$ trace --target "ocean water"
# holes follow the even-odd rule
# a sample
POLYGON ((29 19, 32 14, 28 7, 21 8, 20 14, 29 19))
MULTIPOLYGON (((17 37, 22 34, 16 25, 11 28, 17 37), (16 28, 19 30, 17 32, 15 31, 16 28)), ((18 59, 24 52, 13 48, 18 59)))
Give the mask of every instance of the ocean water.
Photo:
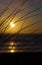
POLYGON ((19 34, 14 36, 14 34, 10 36, 9 34, 3 35, 2 33, 0 36, 0 53, 10 53, 23 52, 41 52, 42 50, 42 34, 23 34, 25 35, 21 34, 19 36, 19 34), (9 36, 11 37, 8 37, 9 36))

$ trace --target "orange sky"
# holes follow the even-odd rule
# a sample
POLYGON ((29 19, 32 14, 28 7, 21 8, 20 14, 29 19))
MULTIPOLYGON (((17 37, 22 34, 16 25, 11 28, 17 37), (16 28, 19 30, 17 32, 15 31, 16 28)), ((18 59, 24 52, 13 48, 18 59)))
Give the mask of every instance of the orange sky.
MULTIPOLYGON (((0 14, 2 16, 0 17, 0 23, 4 21, 5 23, 4 22, 2 26, 0 26, 1 29, 0 30, 0 33, 3 32, 1 30, 4 30, 6 26, 7 27, 7 25, 9 23, 9 20, 11 20, 11 18, 13 18, 13 20, 11 21, 10 22, 12 22, 12 21, 14 22, 18 20, 19 20, 17 23, 15 23, 15 27, 14 28, 11 28, 10 27, 6 29, 6 33, 15 33, 20 30, 21 28, 24 28, 24 27, 28 26, 36 22, 39 21, 40 23, 37 23, 38 24, 32 25, 33 26, 28 27, 23 30, 22 29, 20 33, 42 33, 42 22, 41 22, 42 21, 42 8, 36 11, 33 12, 30 14, 25 16, 25 17, 22 17, 23 16, 26 14, 40 7, 40 6, 42 6, 42 0, 28 0, 27 2, 25 2, 25 4, 22 5, 22 3, 24 0, 16 0, 8 7, 8 10, 7 10, 2 15, 0 14), (5 20, 12 13, 13 10, 15 10, 14 13, 11 15, 7 20, 5 20), (16 14, 15 13, 20 10, 25 9, 24 10, 16 14), (24 20, 21 20, 21 17, 22 17, 22 19, 26 17, 29 17, 30 18, 24 19, 24 20), (40 14, 41 15, 33 16, 33 15, 35 15, 35 14, 40 14), (30 16, 33 16, 33 17, 30 17, 30 16), (14 16, 12 15, 15 14, 14 16), (8 22, 6 23, 6 21, 8 22), (20 18, 20 21, 19 18, 20 18), (38 29, 36 30, 36 29, 38 29), (16 8, 17 8, 17 9, 16 8), (16 10, 15 9, 16 9, 16 10), (41 13, 41 14, 40 13, 41 13), (2 28, 1 28, 2 27, 2 28), (11 32, 10 32, 11 31, 11 32)), ((3 9, 0 13, 4 10, 11 1, 10 0, 0 0, 0 10, 3 9)))

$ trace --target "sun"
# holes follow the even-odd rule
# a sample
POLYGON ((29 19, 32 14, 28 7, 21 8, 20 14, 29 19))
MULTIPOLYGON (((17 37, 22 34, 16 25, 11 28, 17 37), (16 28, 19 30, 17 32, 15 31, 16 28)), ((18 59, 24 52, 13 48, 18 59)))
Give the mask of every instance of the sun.
POLYGON ((12 22, 9 24, 11 28, 15 27, 15 23, 12 22))

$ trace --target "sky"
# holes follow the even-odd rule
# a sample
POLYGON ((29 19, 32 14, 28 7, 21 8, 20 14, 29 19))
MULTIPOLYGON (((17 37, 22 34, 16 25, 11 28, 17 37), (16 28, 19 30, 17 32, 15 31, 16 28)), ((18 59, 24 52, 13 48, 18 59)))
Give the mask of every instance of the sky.
POLYGON ((4 30, 6 31, 4 33, 15 33, 18 32, 19 30, 22 30, 19 33, 39 33, 42 34, 42 0, 0 0, 0 23, 1 25, 0 25, 0 33, 3 33, 4 30), (14 28, 12 28, 8 25, 8 22, 10 24, 11 22, 14 22, 15 26, 14 28), (10 2, 12 2, 11 4, 9 5, 10 2), (38 10, 34 10, 38 8, 38 10), (12 15, 10 15, 13 12, 13 14, 12 15), (3 12, 5 10, 5 12, 3 12), (19 13, 18 11, 20 11, 19 13), (18 13, 16 13, 17 11, 18 13), (16 21, 18 21, 17 23, 16 21), (3 24, 1 24, 3 22, 3 24), (7 27, 7 25, 9 26, 7 27), (13 10, 14 10, 14 13, 13 10), (6 30, 5 30, 6 27, 6 30), (17 9, 15 10, 15 9, 17 9), (30 13, 28 14, 28 13, 30 13), (9 5, 9 6, 8 5, 9 5), (41 7, 41 8, 40 8, 41 7), (5 9, 6 9, 6 10, 5 9), (21 11, 20 10, 21 10, 21 11), (33 11, 33 12, 32 11, 33 11), (3 13, 2 12, 3 12, 3 13), (31 12, 31 13, 30 12, 31 12), (36 15, 37 14, 37 15, 36 15), (10 15, 10 16, 9 15, 10 15), (9 17, 8 16, 9 16, 9 17), (8 17, 8 18, 7 17, 8 17), (12 18, 13 18, 13 19, 12 18), (12 20, 11 19, 12 19, 12 20), (10 20, 11 20, 11 21, 10 20), (10 23, 9 22, 10 22, 10 23), (16 22, 16 23, 15 22, 16 22), (10 32, 11 31, 11 32, 10 32))

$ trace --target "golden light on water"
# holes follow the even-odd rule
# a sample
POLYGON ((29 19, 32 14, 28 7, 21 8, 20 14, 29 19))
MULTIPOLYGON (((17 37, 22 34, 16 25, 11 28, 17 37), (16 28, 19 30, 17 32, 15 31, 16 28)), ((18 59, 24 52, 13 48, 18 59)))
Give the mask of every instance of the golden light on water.
POLYGON ((15 43, 11 42, 10 45, 15 45, 15 43))
POLYGON ((14 50, 17 48, 15 46, 15 42, 10 42, 10 46, 8 47, 10 51, 8 52, 13 53, 17 50, 14 50))
POLYGON ((12 50, 9 52, 13 53, 16 51, 12 50))

